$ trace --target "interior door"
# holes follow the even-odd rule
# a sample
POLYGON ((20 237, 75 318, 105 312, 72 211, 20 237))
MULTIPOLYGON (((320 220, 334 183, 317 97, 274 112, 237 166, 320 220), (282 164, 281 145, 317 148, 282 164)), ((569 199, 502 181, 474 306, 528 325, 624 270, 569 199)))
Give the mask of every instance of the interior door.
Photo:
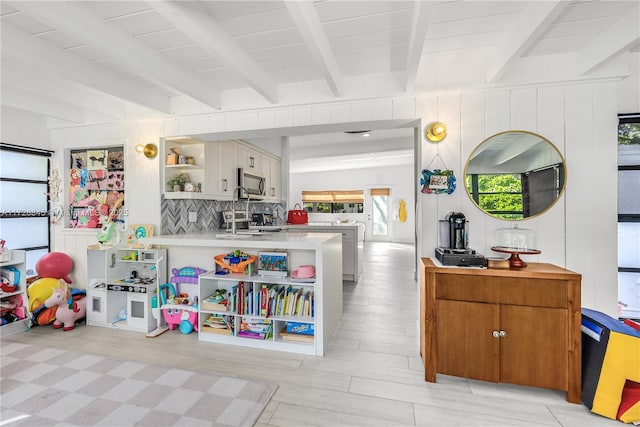
POLYGON ((392 223, 390 220, 391 214, 391 188, 368 188, 365 192, 365 211, 367 216, 366 227, 366 236, 367 240, 376 241, 391 241, 391 232, 390 228, 392 223))

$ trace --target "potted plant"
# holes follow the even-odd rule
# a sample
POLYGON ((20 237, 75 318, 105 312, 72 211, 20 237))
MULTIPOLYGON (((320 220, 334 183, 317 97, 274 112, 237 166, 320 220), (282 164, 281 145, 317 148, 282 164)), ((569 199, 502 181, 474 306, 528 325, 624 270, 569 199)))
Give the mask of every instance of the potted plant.
POLYGON ((167 181, 168 186, 175 192, 183 191, 182 190, 183 185, 187 182, 186 178, 183 175, 179 174, 171 178, 167 181))

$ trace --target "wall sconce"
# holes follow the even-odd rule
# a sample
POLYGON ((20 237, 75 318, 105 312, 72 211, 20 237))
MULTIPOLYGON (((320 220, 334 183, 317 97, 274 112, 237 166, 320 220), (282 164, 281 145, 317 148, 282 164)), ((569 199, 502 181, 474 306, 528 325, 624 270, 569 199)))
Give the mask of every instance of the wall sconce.
POLYGON ((427 126, 426 131, 426 138, 430 141, 435 142, 439 142, 443 140, 446 136, 446 126, 441 122, 433 122, 427 126))
POLYGON ((135 151, 138 153, 143 153, 145 157, 146 157, 150 159, 154 158, 157 154, 158 149, 156 145, 152 143, 145 144, 147 145, 137 144, 135 147, 135 151))

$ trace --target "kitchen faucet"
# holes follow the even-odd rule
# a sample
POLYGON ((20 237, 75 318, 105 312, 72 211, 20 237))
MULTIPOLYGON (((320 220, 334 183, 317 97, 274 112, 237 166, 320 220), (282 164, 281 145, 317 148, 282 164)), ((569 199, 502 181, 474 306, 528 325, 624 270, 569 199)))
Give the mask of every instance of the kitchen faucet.
POLYGON ((249 215, 249 209, 250 195, 248 191, 245 187, 241 186, 237 186, 234 190, 232 197, 232 235, 236 235, 236 196, 236 194, 239 202, 240 197, 240 193, 238 190, 246 192, 247 197, 246 212, 245 217, 248 221, 249 215))

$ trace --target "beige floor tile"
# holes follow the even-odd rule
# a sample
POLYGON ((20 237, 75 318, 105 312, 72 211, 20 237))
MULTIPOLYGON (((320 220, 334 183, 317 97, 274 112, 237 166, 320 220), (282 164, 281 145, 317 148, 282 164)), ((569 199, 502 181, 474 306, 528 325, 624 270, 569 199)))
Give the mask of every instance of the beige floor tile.
POLYGON ((276 392, 272 400, 293 405, 303 406, 382 420, 386 422, 407 425, 412 425, 414 421, 413 408, 411 403, 350 393, 307 387, 287 385, 281 385, 276 392))
MULTIPOLYGON (((360 426, 390 426, 399 427, 403 425, 393 421, 363 416, 348 414, 331 410, 318 409, 295 405, 280 403, 277 408, 270 421, 270 425, 286 427, 298 427, 303 425, 307 427, 333 426, 337 427, 344 426, 351 426, 355 427, 360 426)), ((414 426, 413 422, 404 425, 414 426)))

